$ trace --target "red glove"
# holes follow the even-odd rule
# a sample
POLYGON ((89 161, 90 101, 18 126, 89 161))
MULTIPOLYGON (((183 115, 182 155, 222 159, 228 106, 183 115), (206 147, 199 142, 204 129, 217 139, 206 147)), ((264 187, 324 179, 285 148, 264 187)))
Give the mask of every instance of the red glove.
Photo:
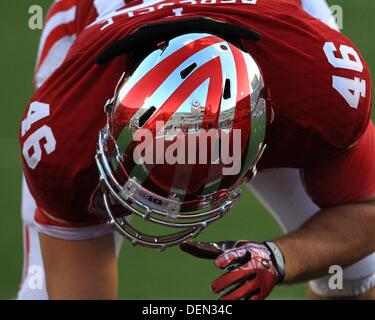
POLYGON ((261 244, 247 241, 208 243, 194 242, 191 241, 180 244, 182 250, 200 258, 215 259, 215 266, 228 271, 226 273, 211 283, 212 292, 221 294, 219 300, 264 300, 271 292, 276 284, 282 280, 284 272, 284 262, 281 253, 273 243, 261 244))

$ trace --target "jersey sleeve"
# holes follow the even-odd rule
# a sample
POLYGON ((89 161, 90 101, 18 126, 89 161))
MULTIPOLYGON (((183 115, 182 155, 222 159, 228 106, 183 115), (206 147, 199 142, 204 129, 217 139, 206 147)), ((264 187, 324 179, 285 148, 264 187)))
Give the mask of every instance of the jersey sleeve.
POLYGON ((85 41, 79 45, 79 41, 87 26, 101 16, 124 5, 124 0, 109 1, 105 0, 57 0, 52 5, 47 15, 45 25, 41 36, 35 72, 35 83, 36 91, 26 109, 21 125, 20 139, 24 173, 31 193, 37 204, 35 219, 40 226, 67 227, 83 227, 102 223, 97 218, 89 214, 87 208, 91 194, 98 183, 98 173, 93 161, 96 148, 98 132, 104 125, 106 119, 103 110, 104 103, 112 96, 114 88, 124 68, 123 58, 117 59, 105 67, 101 68, 95 65, 95 56, 114 39, 110 37, 98 45, 97 40, 98 34, 95 30, 87 37, 83 36, 90 44, 85 41))
POLYGON ((34 79, 35 87, 39 88, 49 77, 63 62, 72 46, 79 35, 86 27, 98 18, 104 16, 110 12, 125 6, 125 0, 115 0, 111 1, 103 0, 58 0, 53 3, 48 12, 42 34, 40 39, 38 52, 34 79))
POLYGON ((95 224, 101 222, 88 212, 88 206, 91 195, 98 183, 98 173, 94 160, 99 130, 103 128, 106 122, 106 118, 103 108, 107 100, 112 97, 114 89, 121 75, 125 69, 124 57, 118 57, 103 67, 95 65, 95 58, 108 44, 113 42, 111 35, 99 44, 95 40, 98 34, 92 31, 90 45, 86 45, 84 53, 77 43, 81 36, 73 44, 61 66, 57 68, 34 94, 25 110, 20 127, 20 144, 25 177, 31 193, 36 202, 38 209, 36 216, 38 223, 45 225, 64 226, 83 226, 95 224))
POLYGON ((54 2, 49 10, 40 40, 36 64, 34 79, 35 88, 39 88, 62 63, 67 55, 76 38, 77 31, 76 26, 77 0, 60 0, 54 2))
POLYGON ((252 22, 255 30, 261 30, 262 40, 255 44, 250 41, 243 41, 245 49, 254 56, 261 68, 270 90, 276 118, 288 119, 312 132, 328 143, 339 148, 346 149, 356 142, 366 129, 371 113, 372 92, 370 71, 363 56, 353 42, 343 35, 305 12, 302 7, 291 7, 287 18, 276 13, 272 21, 272 28, 267 28, 259 24, 252 22))
POLYGON ((305 168, 301 172, 306 190, 316 204, 322 208, 361 201, 375 194, 375 129, 374 125, 371 121, 366 130, 355 146, 343 153, 320 160, 319 163, 305 168))

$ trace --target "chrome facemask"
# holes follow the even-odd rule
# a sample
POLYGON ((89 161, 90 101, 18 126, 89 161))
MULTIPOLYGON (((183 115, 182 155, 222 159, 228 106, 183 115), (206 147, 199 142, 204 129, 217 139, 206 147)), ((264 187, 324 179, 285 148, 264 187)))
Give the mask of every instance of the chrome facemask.
POLYGON ((135 245, 140 245, 151 248, 164 249, 168 247, 174 246, 192 237, 196 236, 211 223, 219 219, 229 211, 239 199, 240 195, 240 185, 226 192, 226 196, 217 206, 212 206, 208 205, 213 198, 209 196, 202 200, 202 204, 205 204, 204 208, 195 212, 184 213, 179 211, 182 205, 176 197, 165 198, 157 195, 141 186, 135 178, 129 178, 127 182, 123 185, 118 182, 114 176, 107 157, 104 147, 109 134, 108 129, 104 129, 99 133, 98 149, 95 159, 100 175, 100 180, 102 184, 102 191, 103 203, 108 215, 109 223, 123 236, 128 239, 135 245), (152 222, 165 227, 178 228, 183 230, 171 234, 159 236, 157 235, 150 235, 137 230, 128 221, 128 216, 115 216, 111 208, 111 201, 110 197, 125 208, 128 213, 139 217, 146 221, 152 222))

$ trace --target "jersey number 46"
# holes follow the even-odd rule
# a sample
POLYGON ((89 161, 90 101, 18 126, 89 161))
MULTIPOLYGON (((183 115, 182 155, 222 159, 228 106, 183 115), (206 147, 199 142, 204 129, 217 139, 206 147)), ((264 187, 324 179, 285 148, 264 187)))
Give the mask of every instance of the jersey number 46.
MULTIPOLYGON (((333 42, 326 42, 323 48, 329 62, 334 67, 340 69, 345 69, 359 72, 363 72, 363 64, 357 52, 351 47, 341 44, 338 51, 333 42), (342 57, 338 57, 334 54, 339 51, 342 57)), ((339 92, 347 102, 351 108, 357 109, 360 101, 360 97, 366 97, 366 81, 357 77, 353 79, 343 77, 334 75, 332 81, 333 88, 339 92)))
MULTIPOLYGON (((56 146, 56 141, 54 137, 53 133, 50 127, 46 125, 43 125, 34 132, 24 141, 22 153, 27 164, 31 169, 35 169, 40 161, 42 157, 42 146, 48 155, 55 150, 56 146)), ((24 136, 30 129, 33 124, 38 121, 50 115, 50 107, 48 104, 42 103, 36 101, 31 103, 26 117, 22 122, 22 129, 21 136, 24 136)))

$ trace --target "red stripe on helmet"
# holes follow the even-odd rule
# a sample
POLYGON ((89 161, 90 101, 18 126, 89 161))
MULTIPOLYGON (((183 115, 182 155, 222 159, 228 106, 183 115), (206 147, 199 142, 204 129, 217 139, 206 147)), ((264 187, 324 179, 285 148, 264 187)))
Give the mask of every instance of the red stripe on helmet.
MULTIPOLYGON (((248 148, 251 130, 251 100, 250 81, 246 62, 242 52, 236 47, 230 44, 230 48, 234 57, 237 76, 237 91, 236 108, 233 120, 233 129, 241 129, 241 168, 246 158, 247 150, 248 148)), ((223 176, 220 189, 226 189, 234 185, 239 177, 240 176, 237 175, 233 176, 223 176)))
POLYGON ((209 36, 197 40, 190 43, 178 50, 162 61, 149 72, 140 80, 134 86, 123 99, 115 115, 115 122, 122 127, 126 125, 142 105, 143 105, 146 98, 152 95, 177 67, 194 54, 199 51, 222 40, 215 36, 209 36))
MULTIPOLYGON (((121 105, 117 108, 114 121, 118 129, 115 128, 114 136, 116 138, 123 128, 130 120, 143 104, 146 98, 152 95, 170 75, 180 65, 194 54, 204 49, 209 46, 222 41, 221 39, 215 36, 209 36, 193 41, 175 52, 161 62, 140 80, 134 86, 124 98, 121 102, 121 105)), ((185 83, 189 84, 181 85, 164 104, 148 121, 144 128, 151 129, 150 124, 156 125, 156 121, 168 121, 175 111, 185 101, 180 99, 180 103, 177 103, 178 96, 185 92, 192 94, 190 86, 193 85, 192 79, 201 73, 196 73, 198 69, 186 79, 185 83), (169 112, 170 116, 161 116, 161 110, 165 113, 169 112)), ((125 175, 129 174, 135 166, 133 157, 125 157, 123 164, 119 167, 125 175)), ((133 151, 137 144, 136 142, 131 142, 124 154, 132 154, 133 151)), ((199 85, 207 79, 206 77, 198 84, 199 85)), ((189 97, 187 94, 185 100, 189 97)), ((207 75, 207 70, 204 69, 207 75)))
POLYGON ((222 90, 222 70, 220 57, 212 59, 196 70, 188 77, 153 115, 143 128, 150 129, 155 128, 156 121, 163 121, 167 123, 177 110, 196 89, 208 79, 210 78, 204 118, 203 122, 212 122, 218 119, 221 97, 220 93, 222 90))
MULTIPOLYGON (((222 77, 222 69, 220 56, 209 61, 192 73, 164 104, 150 119, 147 123, 144 128, 154 130, 157 121, 161 121, 165 122, 169 121, 176 111, 197 88, 209 78, 209 84, 204 116, 203 121, 203 129, 209 130, 208 124, 213 124, 212 128, 217 128, 221 101, 223 80, 222 77)), ((162 193, 166 194, 170 191, 172 184, 179 189, 185 189, 187 194, 197 190, 203 184, 207 178, 209 164, 182 165, 178 164, 174 165, 155 165, 150 172, 148 179, 144 182, 146 187, 152 184, 152 188, 158 188, 162 193), (188 179, 183 173, 186 166, 194 166, 189 178, 193 177, 195 179, 188 179), (179 186, 176 185, 175 177, 176 169, 181 173, 181 177, 184 176, 184 181, 180 181, 179 186)))

